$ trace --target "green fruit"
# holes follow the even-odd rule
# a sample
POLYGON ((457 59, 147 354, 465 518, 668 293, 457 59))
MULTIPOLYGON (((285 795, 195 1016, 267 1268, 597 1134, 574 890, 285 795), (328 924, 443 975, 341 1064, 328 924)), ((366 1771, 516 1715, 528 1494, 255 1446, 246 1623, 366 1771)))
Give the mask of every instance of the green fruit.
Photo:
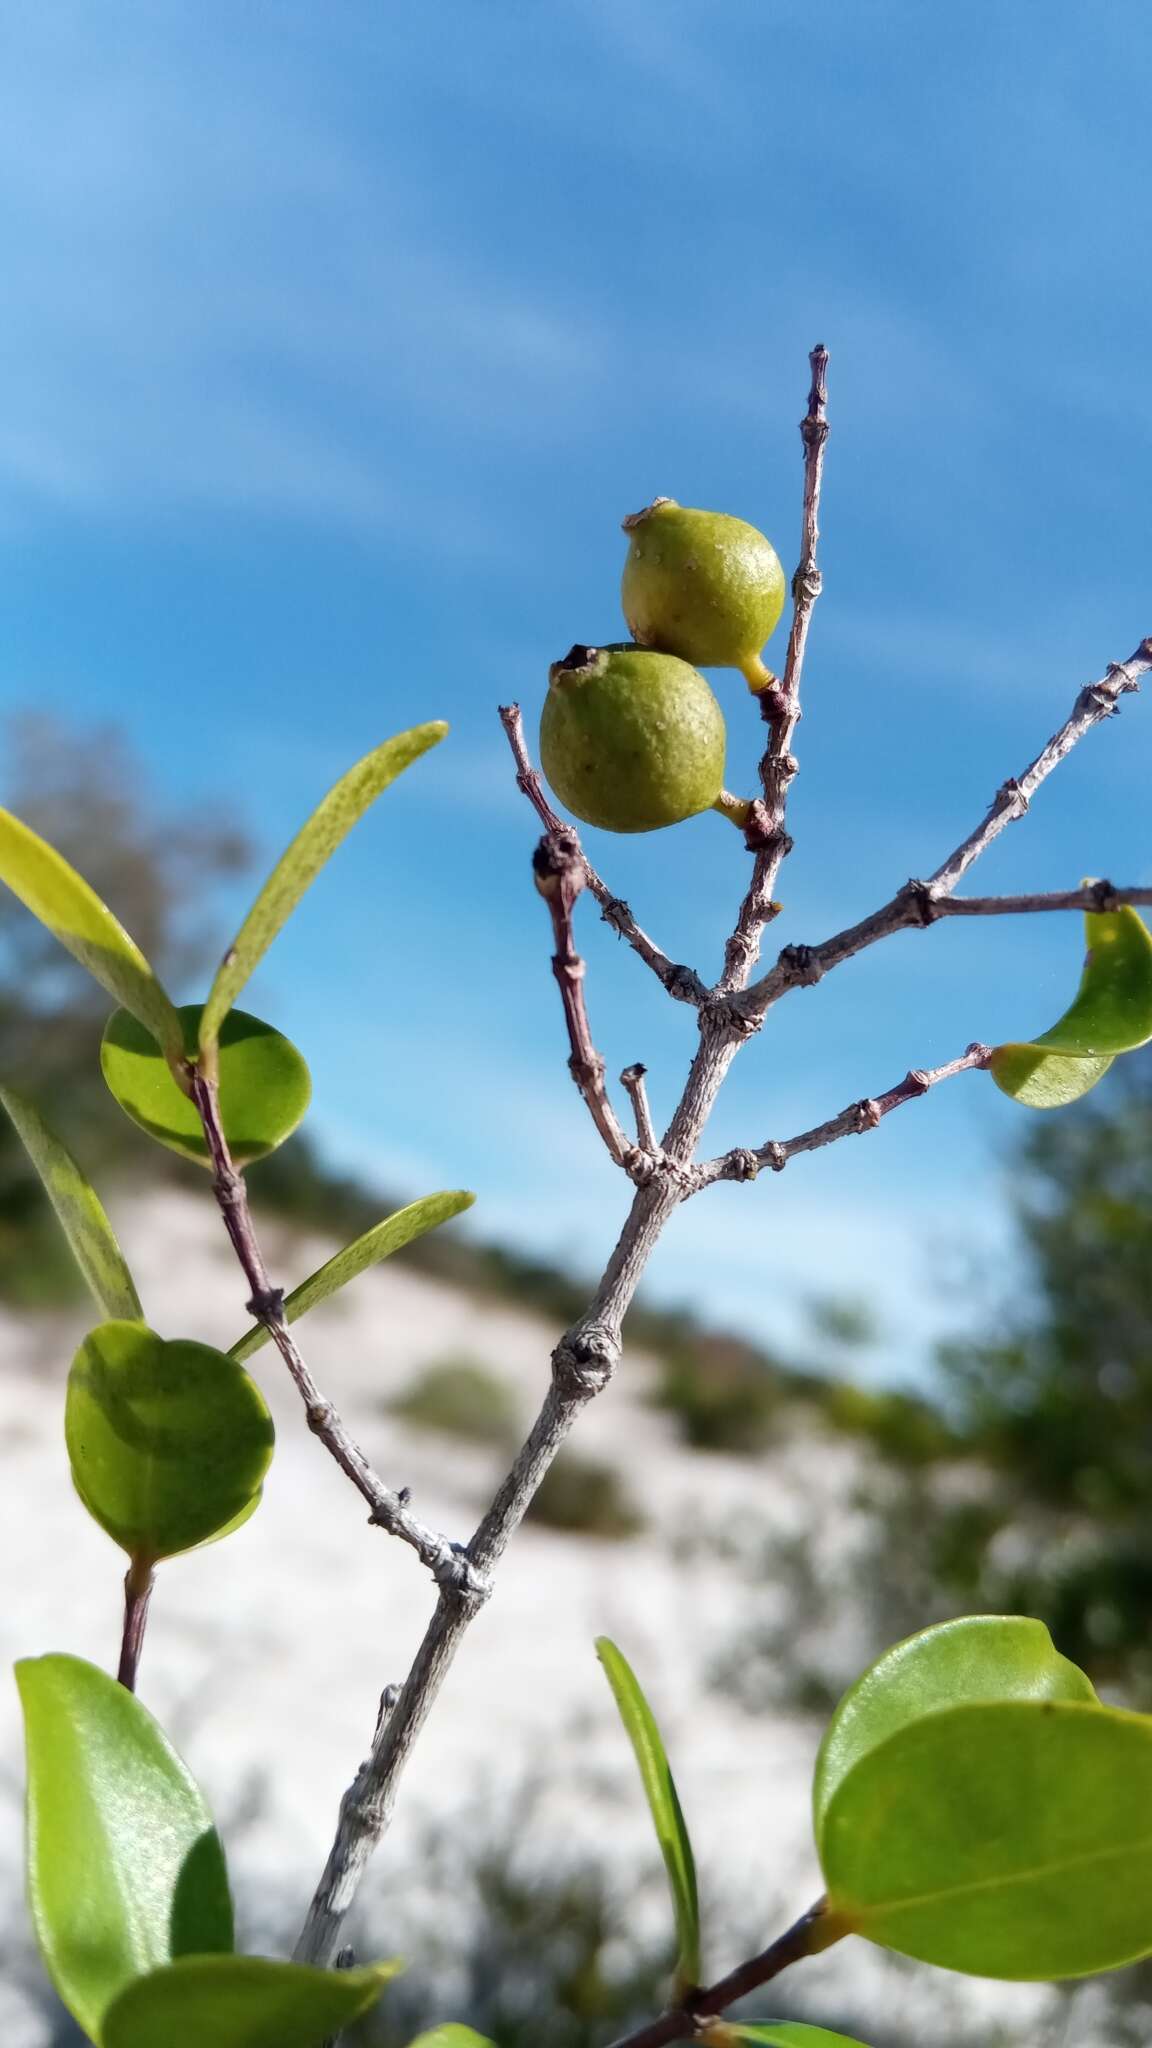
POLYGON ((780 619, 786 590, 783 570, 773 547, 756 528, 729 515, 682 507, 672 498, 659 498, 622 522, 631 539, 622 579, 623 610, 634 639, 643 646, 658 648, 699 666, 732 666, 740 669, 755 690, 774 680, 760 659, 760 652, 780 619))
POLYGON ((566 657, 552 665, 541 722, 540 752, 547 779, 563 803, 581 820, 618 832, 643 832, 674 824, 714 806, 722 790, 726 734, 722 710, 703 676, 677 657, 624 644, 598 648, 575 645, 566 657))

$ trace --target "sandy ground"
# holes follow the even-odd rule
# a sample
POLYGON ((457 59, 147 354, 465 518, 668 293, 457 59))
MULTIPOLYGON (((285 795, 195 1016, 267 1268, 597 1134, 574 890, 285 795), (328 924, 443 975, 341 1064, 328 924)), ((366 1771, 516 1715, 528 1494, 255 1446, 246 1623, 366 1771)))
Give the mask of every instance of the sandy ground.
MULTIPOLYGON (((598 1633, 613 1635, 640 1673, 661 1719, 707 1884, 730 1896, 735 1872, 745 1920, 757 1897, 766 1900, 765 1938, 821 1890, 808 1824, 808 1784, 820 1727, 804 1718, 744 1715, 705 1684, 714 1649, 737 1628, 743 1589, 716 1559, 678 1563, 677 1539, 704 1521, 751 1512, 786 1526, 835 1513, 849 1476, 849 1451, 811 1439, 755 1462, 688 1452, 647 1400, 652 1364, 636 1353, 578 1427, 582 1449, 619 1462, 650 1521, 642 1537, 611 1544, 524 1527, 501 1566, 495 1595, 471 1631, 407 1773, 393 1834, 370 1883, 379 1910, 416 1855, 424 1822, 536 1771, 556 1786, 540 1824, 634 1862, 653 1855, 628 1752, 591 1644, 598 1633)), ((361 1502, 304 1427, 297 1397, 270 1348, 251 1361, 276 1413, 278 1446, 260 1511, 228 1542, 163 1566, 153 1604, 139 1690, 181 1747, 229 1834, 237 1890, 254 1918, 271 1895, 298 1921, 330 1844, 339 1798, 370 1738, 382 1686, 403 1676, 430 1614, 434 1589, 412 1552, 366 1524, 361 1502)), ((388 1480, 410 1486, 422 1516, 455 1537, 469 1535, 500 1474, 492 1456, 450 1438, 399 1426, 384 1405, 421 1366, 452 1353, 474 1356, 508 1381, 529 1419, 545 1387, 554 1328, 386 1264, 307 1319, 300 1336, 316 1376, 388 1480)), ((119 1638, 122 1560, 71 1492, 62 1435, 62 1387, 82 1320, 0 1323, 7 1391, 0 1445, 0 1555, 4 1559, 3 1659, 63 1648, 114 1668, 119 1638)), ((166 1336, 192 1336, 227 1346, 244 1326, 242 1284, 211 1204, 166 1191, 117 1214, 149 1320, 166 1336)), ((19 1858, 19 1730, 13 1686, 0 1688, 0 1898, 9 1901, 19 1858)), ((820 1966, 829 2000, 847 1985, 882 2006, 894 1988, 890 1968, 851 1943, 820 1966)), ((269 1234, 275 1273, 292 1285, 330 1253, 328 1244, 269 1234)), ((42 2027, 11 1989, 0 2016, 4 2048, 42 2048, 42 2027)), ((923 1996, 940 2040, 940 1997, 951 2003, 957 1980, 899 1974, 900 2012, 923 1996)), ((1023 2018, 1035 1994, 996 1990, 996 2013, 1023 2018)))

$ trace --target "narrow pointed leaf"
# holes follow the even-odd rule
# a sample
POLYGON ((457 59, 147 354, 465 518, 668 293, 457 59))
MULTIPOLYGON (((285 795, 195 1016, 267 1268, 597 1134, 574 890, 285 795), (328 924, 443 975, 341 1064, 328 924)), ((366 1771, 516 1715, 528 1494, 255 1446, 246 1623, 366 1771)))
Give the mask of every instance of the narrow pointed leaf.
POLYGON ((51 1655, 18 1663, 16 1674, 24 1712, 28 1760, 28 1883, 33 1920, 44 1963, 61 1999, 90 2037, 97 2040, 107 2006, 134 1978, 183 1954, 225 1952, 232 1947, 232 1913, 222 1850, 200 1791, 153 1718, 134 1696, 99 1669, 73 1656, 51 1655))
POLYGON ((1051 1699, 968 1704, 922 1715, 865 1755, 842 1779, 826 1809, 819 1847, 832 1913, 880 1945, 936 1965, 982 1976, 1038 1982, 1077 1977, 1117 1968, 1152 1953, 1152 1718, 1095 1705, 1051 1699))
POLYGON ((316 876, 369 806, 398 775, 445 736, 447 725, 437 720, 396 735, 362 759, 332 788, 292 842, 272 872, 226 954, 214 982, 200 1022, 200 1045, 207 1050, 215 1045, 223 1022, 238 994, 316 876))
MULTIPOLYGON (((218 1075, 221 1120, 234 1162, 241 1167, 277 1148, 299 1124, 308 1106, 312 1087, 306 1062, 294 1045, 271 1026, 237 1009, 227 1016, 220 1035, 218 1075)), ((101 1066, 108 1089, 127 1115, 158 1142, 206 1167, 212 1163, 196 1106, 177 1084, 154 1038, 124 1009, 110 1018, 101 1045, 101 1066)), ((188 1054, 195 1055, 201 1007, 189 1004, 178 1012, 188 1054)))
POLYGON ((1102 1055, 1088 1060, 1042 1050, 1037 1044, 1007 1043, 994 1048, 988 1068, 997 1086, 1014 1100, 1025 1106, 1041 1109, 1059 1108, 1079 1099, 1093 1088, 1113 1064, 1112 1056, 1102 1055))
POLYGON ((912 1721, 963 1702, 1011 1699, 1060 1700, 1098 1704, 1092 1684, 1081 1669, 1057 1652, 1043 1623, 1029 1618, 984 1615, 951 1621, 926 1629, 891 1648, 848 1690, 833 1714, 817 1759, 813 1793, 814 1819, 818 1844, 827 1808, 840 1783, 862 1758, 912 1721))
POLYGON ((133 1558, 150 1564, 202 1544, 247 1518, 271 1460, 274 1433, 271 1417, 259 1388, 236 1359, 190 1340, 165 1341, 140 1322, 110 1321, 92 1330, 80 1347, 70 1373, 65 1406, 65 1433, 75 1488, 94 1519, 133 1558))
POLYGON ((815 2026, 794 2022, 721 2022, 706 2031, 702 2037, 708 2048, 737 2048, 737 2044, 761 2044, 761 2048, 866 2048, 859 2040, 815 2026))
MULTIPOLYGON (((372 1266, 472 1205, 475 1197, 467 1191, 454 1191, 435 1194, 412 1203, 383 1220, 337 1254, 288 1295, 284 1304, 285 1319, 292 1323, 372 1266)), ((230 1355, 237 1360, 247 1359, 269 1339, 266 1328, 254 1324, 231 1348, 230 1355)))
POLYGON ((44 1186, 84 1279, 105 1317, 141 1320, 143 1313, 133 1281, 103 1205, 74 1159, 46 1124, 33 1104, 7 1087, 0 1087, 0 1101, 12 1122, 44 1186))
POLYGON ((373 2007, 389 1979, 403 1966, 396 1962, 333 1972, 259 1957, 216 1955, 190 1957, 143 1976, 121 1993, 106 2014, 100 2048, 218 2048, 319 2048, 373 2007))
POLYGON ((168 1055, 178 1058, 182 1051, 182 1038, 174 1007, 142 953, 105 904, 59 852, 8 811, 0 810, 0 879, 110 994, 150 1030, 168 1055))
POLYGON ((1015 1042, 996 1048, 989 1067, 996 1084, 1016 1100, 1036 1108, 1058 1107, 1081 1096, 1100 1079, 1115 1055, 1137 1048, 1152 1039, 1152 934, 1134 909, 1127 905, 1113 912, 1085 914, 1087 952, 1079 989, 1071 1006, 1052 1028, 1028 1042, 1015 1042), (1077 1062, 1069 1073, 1061 1072, 1061 1060, 1077 1062))
POLYGON ((420 2035, 408 2044, 408 2048, 495 2048, 495 2044, 486 2037, 482 2037, 469 2027, 455 2023, 446 2023, 420 2035))
POLYGON ((678 1936, 678 1981, 685 1988, 697 1986, 700 1978, 700 1918, 695 1864, 690 1839, 657 1724, 633 1671, 617 1647, 606 1637, 599 1637, 595 1645, 634 1750, 667 1871, 678 1936))

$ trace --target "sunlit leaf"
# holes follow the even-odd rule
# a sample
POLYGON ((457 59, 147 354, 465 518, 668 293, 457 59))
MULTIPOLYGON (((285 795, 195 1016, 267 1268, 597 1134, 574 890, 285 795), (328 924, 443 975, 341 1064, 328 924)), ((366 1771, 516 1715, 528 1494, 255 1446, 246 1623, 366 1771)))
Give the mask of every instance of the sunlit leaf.
MULTIPOLYGON (((425 1197, 392 1214, 334 1256, 287 1296, 283 1307, 287 1322, 292 1323, 372 1266, 472 1205, 475 1197, 466 1191, 451 1191, 425 1197)), ((240 1361, 249 1357, 269 1338, 266 1328, 255 1324, 232 1346, 230 1355, 240 1361)))
POLYGON ((738 2044, 761 2044, 761 2048, 866 2048, 857 2039, 804 2023, 790 2022, 727 2022, 721 2021, 706 2029, 701 2037, 708 2048, 738 2048, 738 2044))
MULTIPOLYGON (((221 1120, 234 1162, 241 1167, 277 1148, 299 1124, 310 1101, 311 1081, 304 1059, 290 1041, 267 1024, 237 1009, 229 1013, 221 1031, 219 1057, 219 1096, 221 1120)), ((110 1018, 100 1049, 104 1079, 117 1102, 133 1120, 159 1142, 205 1166, 211 1163, 197 1108, 177 1084, 154 1039, 123 1009, 110 1018)), ((201 1007, 190 1004, 178 1012, 188 1053, 195 1054, 201 1007)))
POLYGON ((993 1049, 989 1066, 993 1079, 1002 1091, 1021 1104, 1038 1109, 1059 1108, 1079 1099, 1093 1088, 1113 1064, 1112 1056, 1104 1055, 1089 1059, 1080 1059, 1045 1051, 1035 1044, 1007 1043, 993 1049))
POLYGON ((347 1970, 329 1971, 256 1956, 192 1956, 142 1977, 123 1991, 109 2010, 104 2023, 101 2048, 317 2048, 374 2007, 386 1983, 402 1967, 397 1961, 347 1970))
POLYGON ((139 1319, 143 1313, 133 1281, 103 1205, 72 1156, 52 1132, 32 1103, 8 1088, 0 1086, 0 1098, 44 1186, 82 1274, 103 1313, 110 1318, 139 1319))
POLYGON ((28 1760, 28 1881, 33 1920, 47 1971, 63 2002, 93 2040, 109 2004, 132 1979, 181 1955, 226 1952, 232 1947, 232 1914, 222 1850, 200 1791, 153 1718, 134 1696, 99 1669, 73 1656, 51 1655, 18 1663, 16 1674, 24 1712, 28 1760))
POLYGON ((482 2037, 469 2027, 455 2023, 447 2023, 422 2034, 408 2044, 408 2048, 496 2048, 487 2037, 482 2037))
POLYGON ((1056 1650, 1043 1623, 1029 1618, 982 1615, 945 1622, 918 1633, 885 1652, 844 1695, 831 1719, 818 1755, 813 1788, 814 1818, 818 1843, 828 1805, 845 1776, 863 1757, 920 1716, 967 1702, 1018 1699, 1097 1702, 1088 1676, 1056 1650))
POLYGON ((142 953, 105 904, 59 852, 8 811, 0 810, 0 878, 106 990, 150 1031, 168 1055, 180 1057, 182 1040, 175 1009, 142 953))
POLYGON ((1098 1081, 1116 1055, 1137 1048, 1152 1039, 1152 935, 1134 909, 1127 905, 1114 911, 1085 913, 1087 952, 1078 993, 1069 1009, 1055 1025, 1029 1042, 1011 1042, 994 1050, 989 1069, 998 1086, 1015 1100, 1036 1108, 1058 1107, 1081 1096, 1098 1081), (1061 1073, 1060 1061, 1076 1061, 1070 1073, 1061 1073))
POLYGON ((842 1778, 824 1813, 820 1850, 832 1913, 869 1940, 920 1960, 975 1975, 1019 1980, 1056 1980, 1111 1970, 1152 1953, 1152 1719, 1096 1705, 1050 1699, 968 1704, 921 1715, 870 1751, 842 1778))
POLYGON ((666 1867, 678 1934, 678 1982, 685 1988, 697 1986, 700 1976, 700 1921, 695 1863, 689 1836, 657 1724, 632 1669, 614 1643, 606 1637, 598 1637, 595 1644, 636 1757, 666 1867))
POLYGON ((396 735, 362 759, 332 788, 292 842, 269 877, 221 963, 200 1021, 200 1045, 207 1050, 214 1046, 234 1000, 316 876, 369 806, 398 775, 447 734, 447 725, 437 720, 396 735))
POLYGON ((203 1344, 186 1340, 165 1341, 140 1322, 110 1321, 93 1330, 80 1346, 69 1376, 65 1414, 66 1440, 76 1489, 95 1520, 132 1557, 149 1564, 197 1546, 247 1518, 267 1470, 273 1449, 273 1424, 261 1392, 238 1361, 203 1344))

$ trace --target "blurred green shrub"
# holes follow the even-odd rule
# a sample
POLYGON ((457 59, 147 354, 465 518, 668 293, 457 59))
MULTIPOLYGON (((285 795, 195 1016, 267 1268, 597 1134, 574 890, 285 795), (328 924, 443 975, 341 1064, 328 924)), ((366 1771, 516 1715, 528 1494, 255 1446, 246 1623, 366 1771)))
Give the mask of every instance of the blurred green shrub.
POLYGON ((430 1363, 388 1406, 393 1414, 416 1426, 507 1449, 516 1446, 521 1434, 518 1402, 503 1381, 477 1360, 464 1356, 450 1356, 430 1363))
POLYGON ((637 1535, 644 1526, 644 1518, 616 1466, 568 1450, 562 1451, 545 1476, 529 1508, 527 1519, 557 1530, 607 1539, 621 1539, 637 1535))
POLYGON ((786 1394, 768 1359, 753 1347, 733 1337, 695 1332, 690 1339, 673 1346, 660 1360, 660 1377, 652 1401, 674 1417, 682 1440, 696 1449, 750 1454, 762 1450, 776 1438, 786 1394))

